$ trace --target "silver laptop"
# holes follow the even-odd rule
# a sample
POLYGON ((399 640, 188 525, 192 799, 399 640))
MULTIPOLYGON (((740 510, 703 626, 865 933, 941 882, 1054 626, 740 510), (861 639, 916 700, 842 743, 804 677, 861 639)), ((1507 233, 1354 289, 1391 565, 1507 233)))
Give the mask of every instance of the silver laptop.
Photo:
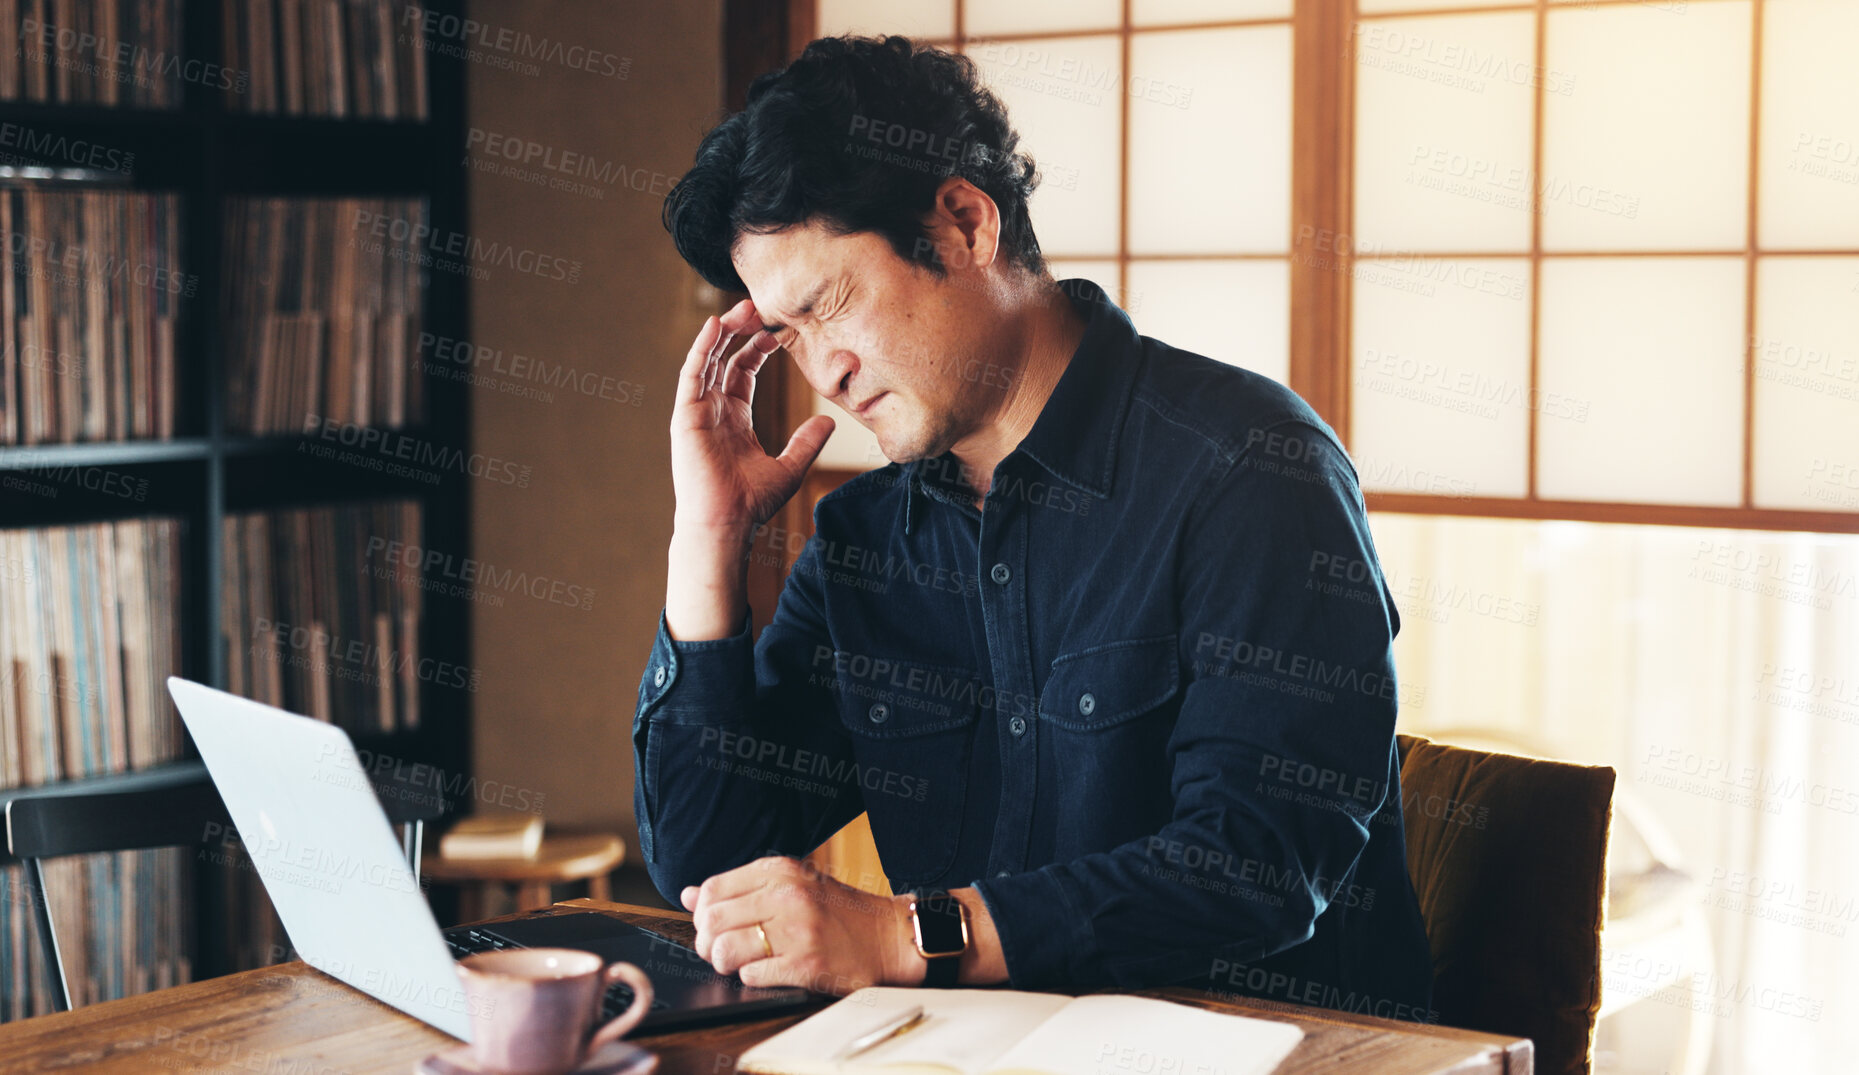
MULTIPOLYGON (((774 1013, 816 1001, 807 990, 747 988, 735 976, 720 976, 694 951, 610 916, 590 913, 530 918, 441 932, 351 741, 343 729, 172 676, 168 688, 238 831, 229 837, 248 853, 299 957, 307 964, 459 1039, 470 1042, 469 1011, 454 960, 477 950, 557 945, 580 948, 639 965, 655 983, 654 1009, 639 1026, 648 1032, 774 1013)), ((615 1015, 631 1001, 625 986, 614 986, 603 1008, 615 1015)))

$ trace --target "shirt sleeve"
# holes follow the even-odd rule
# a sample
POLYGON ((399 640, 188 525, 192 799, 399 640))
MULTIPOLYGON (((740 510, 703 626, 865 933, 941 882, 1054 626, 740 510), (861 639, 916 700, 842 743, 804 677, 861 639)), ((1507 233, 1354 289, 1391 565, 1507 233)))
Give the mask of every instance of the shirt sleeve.
POLYGON ((1344 893, 1387 793, 1397 707, 1391 644, 1398 622, 1375 556, 1353 467, 1326 431, 1290 420, 1213 475, 1186 523, 1177 576, 1184 692, 1168 745, 1173 816, 1158 832, 1109 850, 974 884, 996 923, 1013 987, 1029 989, 1157 984, 1205 974, 1214 958, 1249 963, 1309 939, 1318 916, 1344 893))
POLYGON ((680 889, 767 854, 805 855, 864 810, 860 787, 844 775, 853 770, 851 743, 838 721, 829 688, 807 674, 819 646, 831 648, 818 593, 818 538, 808 540, 784 587, 770 624, 752 644, 749 617, 730 638, 680 642, 669 636, 663 612, 639 689, 633 727, 636 813, 643 861, 658 890, 676 905, 680 889))

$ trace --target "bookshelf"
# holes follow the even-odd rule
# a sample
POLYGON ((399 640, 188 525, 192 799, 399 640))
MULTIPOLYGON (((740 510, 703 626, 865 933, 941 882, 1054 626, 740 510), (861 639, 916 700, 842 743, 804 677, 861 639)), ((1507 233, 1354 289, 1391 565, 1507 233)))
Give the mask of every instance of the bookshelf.
MULTIPOLYGON (((224 232, 232 200, 259 197, 419 197, 426 203, 426 221, 439 233, 466 234, 465 61, 435 47, 424 52, 427 118, 399 120, 252 113, 210 81, 182 81, 179 107, 167 109, 0 99, 0 143, 8 131, 31 134, 6 148, 14 170, 51 169, 52 175, 29 181, 39 187, 176 193, 180 200, 180 268, 197 280, 190 297, 179 299, 175 348, 175 436, 171 439, 0 446, 0 525, 10 530, 153 517, 182 519, 181 591, 177 596, 182 675, 219 687, 229 683, 223 636, 224 523, 230 514, 406 498, 422 505, 422 544, 463 558, 468 552, 471 477, 461 469, 435 469, 436 480, 388 474, 317 455, 309 435, 248 435, 231 429, 227 391, 232 343, 221 305, 228 281, 224 232), (77 174, 64 150, 33 155, 22 143, 63 146, 79 143, 133 156, 133 165, 98 176, 77 174)), ((469 692, 422 680, 417 728, 384 735, 355 735, 358 746, 376 755, 428 763, 452 778, 470 773, 469 692)), ((224 931, 230 909, 219 905, 223 867, 199 862, 194 881, 192 977, 213 977, 233 969, 224 931)), ((424 421, 398 430, 436 448, 470 452, 469 385, 443 377, 423 377, 424 421)), ((427 592, 419 625, 419 653, 468 667, 471 602, 427 592)), ((469 339, 465 276, 425 267, 422 330, 453 339, 469 339)), ((235 7, 220 0, 177 0, 183 13, 181 55, 218 64, 224 59, 222 19, 235 7)), ((0 791, 0 802, 20 795, 135 784, 134 772, 0 791)), ((463 16, 463 0, 428 0, 420 7, 441 16, 463 16)), ((190 743, 185 758, 169 764, 204 776, 190 743)))

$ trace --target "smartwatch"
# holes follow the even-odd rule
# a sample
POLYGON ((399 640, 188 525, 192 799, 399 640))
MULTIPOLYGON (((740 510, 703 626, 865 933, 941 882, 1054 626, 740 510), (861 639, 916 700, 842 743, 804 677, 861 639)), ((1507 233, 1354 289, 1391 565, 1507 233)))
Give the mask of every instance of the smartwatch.
POLYGON ((923 985, 933 987, 949 987, 957 984, 960 958, 970 944, 966 907, 945 889, 919 890, 909 904, 916 950, 927 961, 928 969, 923 985))

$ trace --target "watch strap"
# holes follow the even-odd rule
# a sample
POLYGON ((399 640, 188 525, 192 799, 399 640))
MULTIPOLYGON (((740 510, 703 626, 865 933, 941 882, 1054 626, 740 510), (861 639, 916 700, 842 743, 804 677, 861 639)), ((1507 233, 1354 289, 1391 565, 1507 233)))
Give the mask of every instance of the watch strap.
POLYGON ((959 975, 960 953, 927 959, 927 969, 923 986, 937 988, 950 988, 958 984, 959 975))

